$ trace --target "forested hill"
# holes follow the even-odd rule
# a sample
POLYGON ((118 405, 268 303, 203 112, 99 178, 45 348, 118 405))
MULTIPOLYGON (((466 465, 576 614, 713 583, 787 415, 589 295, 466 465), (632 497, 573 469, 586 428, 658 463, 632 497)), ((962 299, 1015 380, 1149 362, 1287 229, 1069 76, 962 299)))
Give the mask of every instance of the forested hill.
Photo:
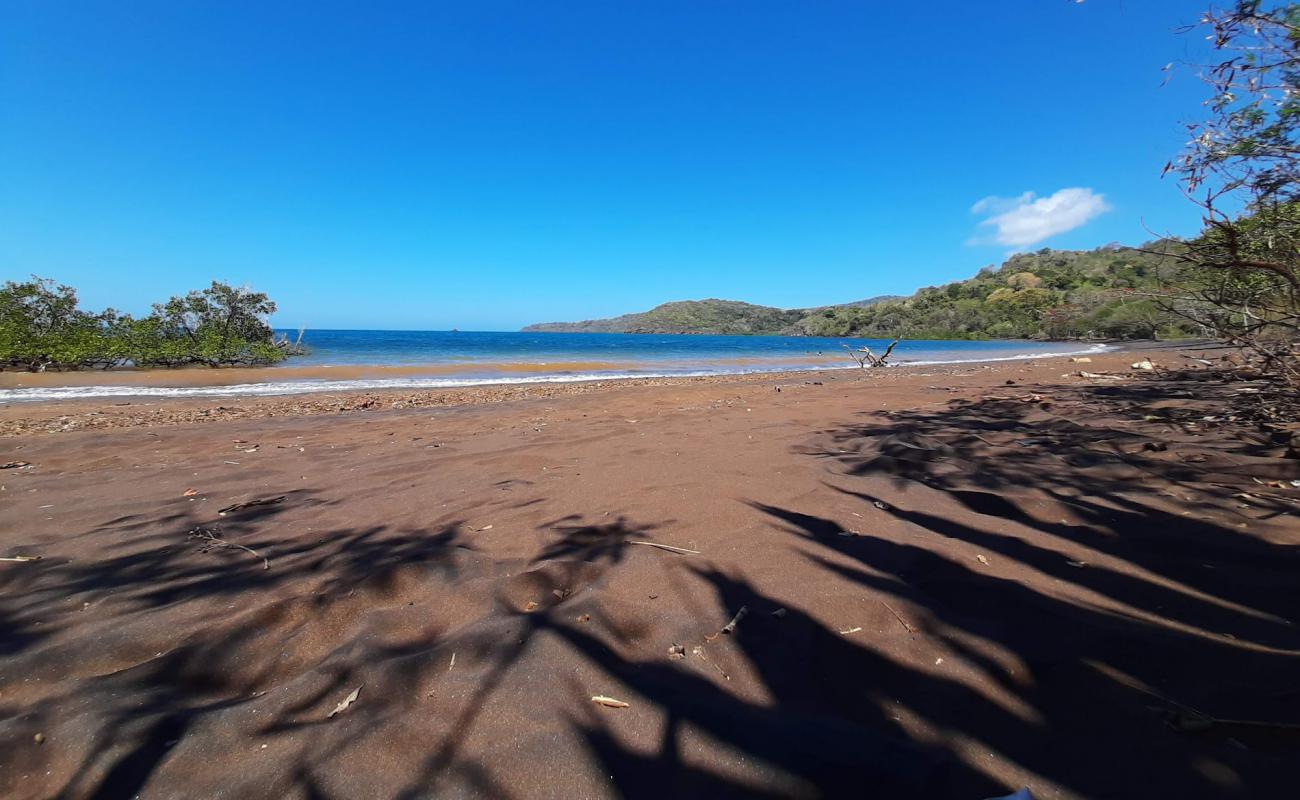
MULTIPOLYGON (((523 331, 685 334, 700 333, 725 334, 774 334, 795 332, 795 326, 808 315, 826 309, 783 309, 728 300, 706 299, 695 301, 681 301, 665 303, 648 311, 611 318, 569 323, 542 323, 525 327, 523 331)), ((832 308, 866 307, 873 303, 895 298, 883 296, 832 308)))
POLYGON ((1090 251, 1043 250, 1013 255, 999 267, 990 265, 970 279, 922 289, 907 298, 887 297, 821 308, 785 310, 733 301, 709 300, 667 303, 644 313, 575 323, 548 323, 526 327, 526 331, 761 334, 928 338, 1148 338, 1194 334, 1187 323, 1164 312, 1144 296, 1143 290, 1152 289, 1177 268, 1172 260, 1143 250, 1110 245, 1090 251))

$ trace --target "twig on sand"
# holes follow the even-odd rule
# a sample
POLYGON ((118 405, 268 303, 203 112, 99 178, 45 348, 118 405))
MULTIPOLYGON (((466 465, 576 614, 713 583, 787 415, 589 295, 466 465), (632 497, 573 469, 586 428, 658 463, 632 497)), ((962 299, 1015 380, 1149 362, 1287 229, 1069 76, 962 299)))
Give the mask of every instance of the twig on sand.
POLYGON ((189 537, 202 540, 204 550, 214 546, 219 547, 241 549, 264 561, 264 570, 269 570, 269 559, 263 556, 251 548, 240 544, 227 541, 218 537, 210 530, 200 527, 189 531, 189 537))
POLYGON ((19 556, 5 557, 0 557, 0 562, 31 562, 40 560, 43 556, 17 555, 19 556))
POLYGON ((341 701, 326 717, 331 718, 341 713, 351 706, 359 698, 359 693, 362 687, 358 686, 341 701))
POLYGON ((737 625, 748 613, 748 607, 745 605, 742 606, 733 618, 721 629, 721 633, 729 635, 734 633, 737 625))
POLYGON ((653 542, 645 541, 630 541, 626 544, 635 545, 642 545, 649 546, 680 554, 700 554, 700 551, 653 542))
POLYGON ((619 709, 625 709, 630 707, 629 703, 607 696, 601 695, 591 696, 591 702, 605 707, 619 709))
POLYGON ((916 632, 914 628, 896 611, 887 603, 881 601, 884 606, 898 621, 909 634, 915 634, 916 632))
POLYGON ((287 498, 284 494, 273 498, 263 498, 237 503, 223 508, 218 511, 219 516, 223 516, 246 508, 269 505, 273 505, 281 503, 287 498))

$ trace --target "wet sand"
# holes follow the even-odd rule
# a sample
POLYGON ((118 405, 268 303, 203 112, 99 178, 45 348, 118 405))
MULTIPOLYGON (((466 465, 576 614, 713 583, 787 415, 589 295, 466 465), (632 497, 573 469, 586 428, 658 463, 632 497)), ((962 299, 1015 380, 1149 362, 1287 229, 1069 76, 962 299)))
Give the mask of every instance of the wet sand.
MULTIPOLYGON (((576 797, 771 796, 990 797, 1029 785, 1037 797, 1279 797, 1292 791, 1300 741, 1293 730, 1204 722, 1192 710, 1223 719, 1286 722, 1300 720, 1300 590, 1298 461, 1259 428, 1223 418, 1221 399, 1241 388, 1192 375, 1177 380, 1078 378, 1077 370, 1121 372, 1144 353, 1116 353, 1080 365, 1063 359, 874 371, 234 400, 13 405, 0 409, 0 462, 30 462, 0 472, 0 556, 41 555, 40 561, 0 563, 0 795, 7 797, 576 797), (628 708, 597 706, 592 696, 614 697, 628 708)), ((1151 351, 1157 363, 1181 363, 1172 350, 1151 351)))
MULTIPOLYGON (((32 372, 18 371, 0 372, 0 389, 30 389, 56 387, 123 386, 138 387, 222 387, 287 382, 308 382, 430 378, 435 379, 500 380, 542 375, 633 372, 652 373, 657 369, 655 362, 639 361, 569 361, 451 363, 415 365, 295 365, 291 363, 262 367, 150 369, 144 370, 128 369, 32 372)), ((787 369, 837 367, 848 364, 845 355, 809 355, 799 357, 706 359, 698 362, 680 361, 665 362, 664 368, 681 372, 739 368, 772 372, 787 369)))

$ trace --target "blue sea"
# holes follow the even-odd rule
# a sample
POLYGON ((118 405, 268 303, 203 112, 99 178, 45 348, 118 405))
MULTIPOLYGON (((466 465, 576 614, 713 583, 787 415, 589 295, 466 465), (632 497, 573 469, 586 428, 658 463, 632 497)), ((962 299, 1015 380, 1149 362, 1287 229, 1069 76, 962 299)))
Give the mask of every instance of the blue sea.
MULTIPOLYGON (((302 339, 309 352, 272 367, 258 369, 161 371, 108 373, 66 373, 52 381, 48 375, 21 388, 0 388, 0 402, 122 396, 242 396, 385 388, 414 389, 514 383, 535 383, 859 368, 844 349, 868 346, 878 353, 889 343, 884 340, 766 336, 420 331, 308 330, 302 339)), ((895 348, 891 362, 899 365, 1008 360, 1099 351, 1102 346, 1073 343, 1017 341, 904 341, 895 348)), ((297 331, 278 331, 295 338, 297 331)))

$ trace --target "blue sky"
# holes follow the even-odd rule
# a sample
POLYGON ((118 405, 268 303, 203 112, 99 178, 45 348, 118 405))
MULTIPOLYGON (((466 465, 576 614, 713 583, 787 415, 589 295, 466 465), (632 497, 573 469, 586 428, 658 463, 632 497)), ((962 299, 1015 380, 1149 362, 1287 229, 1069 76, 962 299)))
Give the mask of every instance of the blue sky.
POLYGON ((1160 170, 1186 138, 1181 123, 1197 114, 1204 91, 1188 70, 1164 84, 1166 63, 1197 58, 1200 40, 1173 32, 1205 8, 1194 0, 1002 0, 998 2, 525 2, 81 2, 9 0, 0 5, 0 279, 45 275, 78 287, 85 305, 132 310, 215 279, 254 285, 279 301, 279 326, 509 330, 530 322, 609 316, 677 299, 720 297, 791 307, 846 301, 964 278, 1016 249, 1075 248, 1149 240, 1147 229, 1186 235, 1197 230, 1197 213, 1160 170))

